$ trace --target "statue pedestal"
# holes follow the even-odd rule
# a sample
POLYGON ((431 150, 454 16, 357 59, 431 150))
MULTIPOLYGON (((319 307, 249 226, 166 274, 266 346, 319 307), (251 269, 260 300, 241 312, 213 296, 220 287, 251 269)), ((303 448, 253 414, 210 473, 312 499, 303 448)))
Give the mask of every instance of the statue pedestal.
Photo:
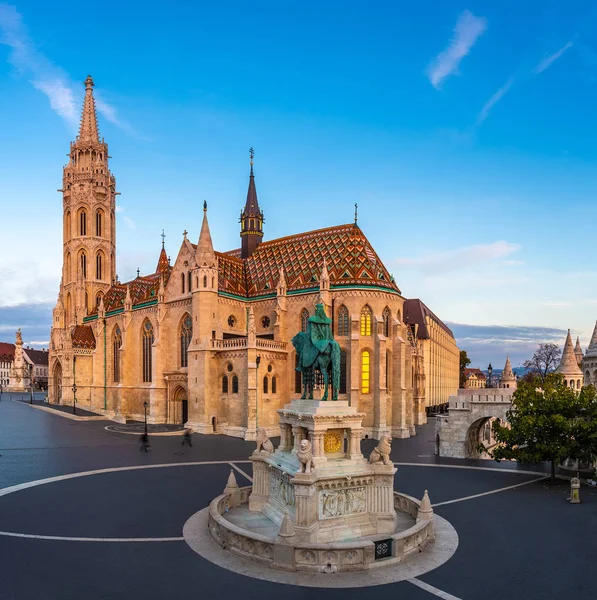
POLYGON ((254 479, 253 491, 249 501, 249 510, 261 512, 276 524, 280 525, 286 513, 290 516, 298 540, 321 543, 347 540, 377 534, 391 534, 395 532, 396 516, 394 508, 393 481, 396 470, 393 465, 371 464, 363 457, 360 448, 363 415, 344 401, 294 400, 279 411, 281 436, 280 445, 274 453, 254 452, 252 456, 254 479), (310 473, 301 473, 301 443, 305 439, 311 444, 313 466, 310 473))

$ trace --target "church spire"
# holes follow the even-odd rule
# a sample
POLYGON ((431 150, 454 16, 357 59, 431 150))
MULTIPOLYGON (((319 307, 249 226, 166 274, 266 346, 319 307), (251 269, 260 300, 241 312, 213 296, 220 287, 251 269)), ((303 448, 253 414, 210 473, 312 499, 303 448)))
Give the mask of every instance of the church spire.
POLYGON ((597 347, 597 320, 595 326, 590 342, 589 347, 591 350, 597 347))
POLYGON ((94 97, 93 92, 94 82, 89 74, 84 83, 85 85, 85 96, 81 120, 79 134, 76 141, 85 142, 99 142, 99 134, 97 122, 97 117, 94 97))
POLYGON ((240 217, 241 227, 241 258, 248 258, 255 250, 261 241, 263 236, 263 213, 259 208, 254 178, 253 164, 254 154, 254 149, 250 147, 250 175, 246 203, 240 217))
POLYGON ((578 335, 577 337, 576 344, 574 350, 579 366, 581 366, 583 358, 583 353, 582 348, 580 344, 580 340, 578 335))
POLYGON ((574 350, 570 329, 568 329, 567 337, 565 343, 560 363, 556 370, 556 373, 562 374, 567 381, 570 378, 578 378, 582 377, 582 371, 580 370, 574 350))
POLYGON ((199 238, 196 250, 196 258, 197 262, 200 267, 205 265, 212 266, 215 260, 215 256, 207 216, 207 202, 204 200, 203 213, 203 220, 199 238))
POLYGON ((155 273, 167 273, 170 269, 169 261, 167 254, 165 250, 165 234, 163 229, 161 234, 162 240, 162 246, 157 265, 155 273))

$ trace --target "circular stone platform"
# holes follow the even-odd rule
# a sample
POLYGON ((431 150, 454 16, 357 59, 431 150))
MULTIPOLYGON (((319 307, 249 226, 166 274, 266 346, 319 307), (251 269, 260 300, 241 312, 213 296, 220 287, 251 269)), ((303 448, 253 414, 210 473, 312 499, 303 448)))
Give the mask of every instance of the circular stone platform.
MULTIPOLYGON (((187 428, 182 425, 174 424, 147 424, 147 430, 149 435, 179 435, 185 432, 187 428)), ((108 431, 124 434, 135 435, 139 436, 144 433, 145 426, 144 423, 129 423, 125 424, 115 424, 104 427, 108 431)))
POLYGON ((436 540, 425 551, 412 556, 401 562, 386 568, 379 568, 349 572, 325 574, 321 573, 289 572, 274 569, 241 557, 219 546, 212 538, 208 529, 209 507, 194 514, 183 526, 183 536, 189 547, 203 558, 221 567, 245 576, 267 581, 307 587, 338 588, 365 587, 393 583, 417 577, 442 565, 450 559, 458 547, 458 535, 452 525, 444 518, 434 514, 436 540))

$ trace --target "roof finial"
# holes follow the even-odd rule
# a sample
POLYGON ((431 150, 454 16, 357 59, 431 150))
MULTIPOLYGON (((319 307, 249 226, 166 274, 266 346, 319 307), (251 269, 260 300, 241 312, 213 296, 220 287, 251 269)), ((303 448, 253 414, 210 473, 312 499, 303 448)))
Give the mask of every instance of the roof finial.
POLYGON ((183 236, 185 240, 186 238, 186 237, 188 233, 189 232, 185 229, 183 232, 183 236))
POLYGON ((92 78, 91 75, 88 75, 84 83, 87 89, 91 90, 94 86, 94 83, 92 78))
POLYGON ((166 248, 165 247, 165 238, 166 236, 164 232, 164 229, 162 229, 162 235, 161 233, 162 241, 162 249, 166 248))
POLYGON ((355 226, 357 225, 358 217, 358 205, 359 204, 355 203, 354 222, 355 226))
POLYGON ((137 278, 141 277, 140 276, 140 270, 141 269, 137 268, 137 278))
POLYGON ((254 156, 254 149, 252 146, 249 151, 250 155, 250 162, 251 170, 250 175, 253 176, 253 168, 254 160, 253 162, 254 156))
POLYGON ((208 201, 204 200, 203 208, 204 214, 207 210, 207 202, 208 201))

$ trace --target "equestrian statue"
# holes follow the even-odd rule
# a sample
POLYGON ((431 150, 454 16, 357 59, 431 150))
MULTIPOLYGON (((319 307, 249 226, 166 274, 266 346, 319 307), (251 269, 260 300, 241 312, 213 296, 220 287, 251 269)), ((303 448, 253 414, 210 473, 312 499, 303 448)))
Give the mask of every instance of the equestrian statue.
POLYGON ((333 334, 331 326, 332 320, 326 316, 323 304, 317 304, 315 314, 307 319, 307 332, 300 332, 292 338, 292 343, 296 350, 298 359, 296 370, 302 373, 303 392, 301 399, 313 399, 315 369, 319 370, 323 377, 325 386, 322 400, 327 401, 331 370, 332 400, 337 400, 340 381, 340 346, 333 338, 333 334))

